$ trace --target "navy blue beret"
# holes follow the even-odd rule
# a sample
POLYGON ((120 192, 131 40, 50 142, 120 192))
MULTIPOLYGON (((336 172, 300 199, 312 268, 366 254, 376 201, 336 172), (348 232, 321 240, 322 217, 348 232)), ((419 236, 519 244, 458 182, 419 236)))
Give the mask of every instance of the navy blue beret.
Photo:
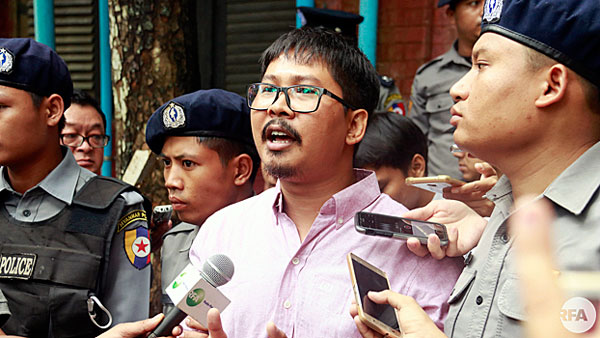
POLYGON ((438 8, 446 5, 452 3, 456 3, 460 1, 461 0, 439 0, 438 3, 437 8, 438 6, 438 8))
POLYGON ((56 52, 46 45, 27 38, 14 38, 10 39, 0 39, 0 85, 6 86, 28 91, 46 97, 52 94, 57 94, 61 96, 64 102, 65 110, 70 106, 73 90, 73 86, 70 74, 66 64, 63 60, 56 52))
POLYGON ((484 6, 484 13, 482 23, 482 34, 489 32, 497 33, 533 49, 552 58, 568 67, 597 86, 600 86, 600 0, 487 0, 484 6))
POLYGON ((244 98, 237 94, 219 89, 212 89, 208 90, 201 90, 175 98, 164 104, 154 112, 147 123, 146 132, 146 142, 153 152, 160 154, 166 138, 170 136, 194 136, 226 138, 254 146, 250 121, 250 111, 244 98))
POLYGON ((302 17, 302 26, 313 27, 324 27, 350 37, 356 37, 357 25, 361 23, 364 19, 362 16, 347 12, 328 9, 322 9, 310 7, 304 7, 302 6, 297 8, 302 17))

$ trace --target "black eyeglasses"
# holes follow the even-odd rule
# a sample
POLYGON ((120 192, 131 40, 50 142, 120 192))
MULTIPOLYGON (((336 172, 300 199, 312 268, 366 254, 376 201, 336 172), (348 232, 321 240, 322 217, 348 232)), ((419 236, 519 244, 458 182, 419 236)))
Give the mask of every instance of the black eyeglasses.
POLYGON ((338 96, 323 88, 310 85, 297 85, 286 87, 281 87, 266 83, 252 83, 247 88, 247 103, 250 108, 256 110, 267 110, 278 98, 280 93, 284 94, 288 107, 293 111, 299 113, 311 113, 318 109, 323 94, 331 97, 339 102, 347 108, 355 110, 358 109, 348 103, 338 96))
POLYGON ((93 148, 102 148, 106 146, 110 140, 110 136, 106 135, 92 135, 85 137, 83 135, 71 133, 72 134, 63 134, 60 136, 62 144, 71 147, 78 147, 82 145, 85 140, 93 148))

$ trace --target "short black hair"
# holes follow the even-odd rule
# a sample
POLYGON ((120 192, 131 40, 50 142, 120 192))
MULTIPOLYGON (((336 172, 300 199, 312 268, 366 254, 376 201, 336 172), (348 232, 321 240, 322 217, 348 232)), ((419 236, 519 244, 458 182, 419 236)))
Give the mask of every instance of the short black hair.
POLYGON ((106 117, 101 109, 98 101, 92 96, 86 92, 82 90, 78 89, 74 89, 73 94, 71 98, 71 104, 78 104, 82 106, 90 106, 94 108, 98 113, 101 117, 103 122, 104 130, 106 133, 107 124, 106 117))
POLYGON ((286 55, 299 64, 321 63, 328 69, 333 79, 341 86, 343 99, 355 107, 365 109, 371 117, 378 102, 379 94, 379 81, 376 70, 364 54, 357 47, 339 33, 320 27, 310 27, 306 26, 283 34, 264 51, 260 59, 261 67, 261 78, 265 73, 267 68, 271 62, 282 55, 286 55))
POLYGON ((207 137, 197 136, 196 138, 197 142, 216 152, 219 156, 222 166, 224 167, 235 157, 242 154, 247 154, 251 157, 253 166, 250 178, 250 183, 254 182, 257 173, 260 166, 260 159, 255 147, 235 140, 217 137, 207 137))
POLYGON ((415 154, 420 154, 424 159, 427 164, 427 155, 428 147, 427 138, 416 124, 406 117, 392 112, 375 114, 369 123, 367 127, 365 135, 358 147, 354 160, 354 166, 360 168, 371 166, 377 169, 384 166, 400 169, 406 175, 415 154))

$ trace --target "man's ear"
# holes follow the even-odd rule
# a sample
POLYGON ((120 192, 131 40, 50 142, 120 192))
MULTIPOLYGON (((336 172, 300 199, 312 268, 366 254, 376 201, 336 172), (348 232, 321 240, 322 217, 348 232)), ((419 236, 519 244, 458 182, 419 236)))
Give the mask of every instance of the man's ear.
POLYGON ((541 108, 547 107, 561 100, 564 96, 566 92, 568 83, 569 82, 568 75, 569 72, 566 66, 559 64, 555 64, 545 71, 544 81, 542 86, 542 90, 535 102, 536 107, 541 108))
POLYGON ((364 136, 366 130, 368 118, 368 112, 364 109, 356 109, 358 110, 351 111, 348 115, 349 119, 348 124, 348 130, 346 138, 346 143, 349 145, 354 145, 360 142, 364 136))
POLYGON ((57 94, 52 94, 44 99, 41 105, 40 109, 43 109, 44 116, 47 120, 47 125, 51 127, 57 126, 60 120, 64 113, 64 102, 61 96, 57 94))
POLYGON ((233 183, 237 186, 241 186, 250 180, 251 175, 253 170, 253 163, 251 157, 247 154, 243 153, 235 157, 230 161, 233 166, 234 172, 233 183))
POLYGON ((412 159, 408 170, 408 177, 425 177, 426 175, 426 163, 424 157, 420 154, 415 154, 412 159))

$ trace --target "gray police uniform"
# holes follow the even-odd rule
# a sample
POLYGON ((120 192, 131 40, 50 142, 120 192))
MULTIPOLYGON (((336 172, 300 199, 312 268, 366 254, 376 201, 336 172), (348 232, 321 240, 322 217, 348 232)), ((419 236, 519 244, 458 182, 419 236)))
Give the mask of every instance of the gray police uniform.
POLYGON ((405 116, 406 112, 403 98, 399 90, 395 84, 393 79, 387 76, 383 76, 379 76, 380 83, 380 87, 379 98, 377 106, 375 109, 375 113, 379 113, 392 112, 400 114, 405 116))
POLYGON ((458 54, 456 41, 450 50, 420 67, 417 71, 413 82, 410 100, 410 111, 408 117, 416 124, 428 138, 428 175, 449 175, 458 179, 464 179, 458 168, 458 160, 450 153, 450 148, 454 142, 453 137, 454 128, 450 123, 451 114, 450 109, 453 104, 453 100, 449 93, 451 86, 467 73, 471 67, 471 62, 458 54))
POLYGON ((162 294, 163 312, 167 313, 174 305, 171 300, 165 292, 165 289, 190 262, 189 257, 189 251, 200 227, 186 222, 182 222, 168 231, 163 236, 163 244, 161 248, 161 272, 162 294))
POLYGON ((147 318, 149 313, 150 267, 150 250, 146 216, 143 206, 143 197, 131 187, 111 178, 102 178, 78 166, 71 152, 63 148, 64 157, 60 164, 37 185, 23 194, 15 192, 8 182, 6 169, 0 166, 0 232, 13 234, 14 238, 0 237, 0 287, 8 300, 12 315, 3 330, 8 333, 30 336, 67 337, 90 336, 96 333, 87 311, 87 292, 93 292, 113 316, 113 324, 147 318), (106 187, 112 187, 114 194, 105 205, 98 205, 95 200, 106 200, 106 187), (41 295, 28 295, 24 290, 43 290, 41 295), (106 219, 111 219, 110 224, 97 224, 106 219), (69 312, 62 314, 63 307, 69 308, 69 312), (79 299, 74 303, 66 297, 79 299))
MULTIPOLYGON (((466 258, 466 265, 449 299, 450 309, 445 324, 445 332, 450 337, 468 338, 473 337, 522 337, 521 321, 526 319, 520 296, 519 282, 515 270, 515 255, 512 245, 513 241, 507 234, 506 222, 510 215, 513 199, 510 181, 504 175, 487 195, 496 205, 493 213, 478 245, 466 258)), ((600 143, 596 143, 550 184, 542 195, 553 203, 557 218, 553 225, 553 237, 558 267, 561 271, 576 270, 600 270, 600 202, 599 198, 600 176, 600 143)))
POLYGON ((2 327, 6 322, 10 316, 10 310, 9 310, 7 301, 3 294, 1 290, 0 291, 0 330, 2 327))

